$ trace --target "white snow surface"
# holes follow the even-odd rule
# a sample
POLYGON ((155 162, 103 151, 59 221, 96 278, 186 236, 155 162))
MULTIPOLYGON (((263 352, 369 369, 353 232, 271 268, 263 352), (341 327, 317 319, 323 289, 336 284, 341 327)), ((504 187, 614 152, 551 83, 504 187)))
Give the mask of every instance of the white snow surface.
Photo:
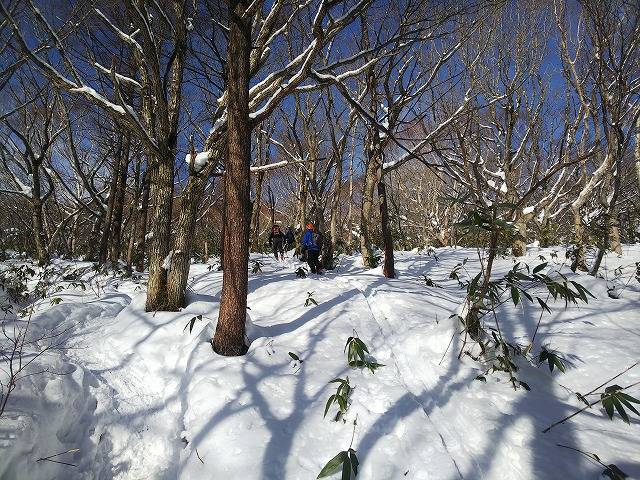
MULTIPOLYGON (((603 469, 578 453, 555 445, 561 444, 596 453, 605 464, 614 463, 633 478, 640 478, 640 420, 632 415, 631 425, 609 419, 599 405, 544 434, 543 428, 583 406, 573 392, 587 392, 640 358, 640 286, 632 275, 640 256, 640 245, 625 246, 623 257, 607 256, 603 264, 605 280, 561 271, 585 285, 598 299, 564 310, 564 302, 552 303, 552 315, 543 315, 534 350, 545 344, 563 354, 569 366, 565 375, 520 360, 517 376, 532 388, 514 391, 503 373, 488 374, 484 383, 473 379, 487 368, 466 355, 457 360, 463 338, 451 315, 464 306, 464 291, 448 276, 454 266, 468 257, 465 267, 473 274, 480 269, 475 249, 436 248, 435 256, 416 251, 396 253, 397 280, 384 279, 380 269, 364 270, 359 257, 342 257, 338 270, 321 276, 295 277, 296 260, 279 263, 256 253, 251 258, 263 262, 262 273, 250 274, 248 336, 252 342, 246 356, 226 358, 213 353, 209 340, 215 331, 223 274, 203 264, 192 264, 187 307, 179 312, 144 313, 145 294, 140 284, 129 279, 103 278, 103 288, 81 292, 70 288, 56 294, 63 302, 52 306, 47 299, 39 302, 33 322, 40 327, 70 328, 62 348, 39 360, 68 375, 40 374, 22 380, 0 422, 0 479, 312 479, 330 458, 349 447, 356 418, 353 445, 361 465, 357 479, 598 479, 603 469), (385 364, 375 373, 347 367, 343 346, 355 329, 377 362, 385 364), (324 405, 337 386, 328 381, 347 375, 353 388, 345 423, 332 421, 334 410, 323 419, 324 405), (620 300, 609 299, 606 288, 614 284, 622 292, 620 300), (70 452, 54 458, 77 466, 35 460, 62 452, 70 452), (304 307, 307 292, 312 292, 319 305, 304 307), (424 286, 424 274, 443 288, 424 286), (622 265, 624 278, 614 279, 614 269, 622 265), (289 351, 302 358, 303 364, 292 360, 289 351), (191 334, 188 325, 195 316, 191 334)), ((501 306, 502 333, 514 342, 528 343, 541 311, 538 305, 501 306)), ((551 268, 560 268, 564 250, 551 260, 552 249, 532 248, 522 260, 536 266, 544 254, 551 268)), ((640 368, 635 367, 614 382, 624 386, 640 381, 640 368)), ((497 259, 495 276, 513 267, 513 258, 497 259)), ((640 386, 627 391, 640 397, 640 386)))

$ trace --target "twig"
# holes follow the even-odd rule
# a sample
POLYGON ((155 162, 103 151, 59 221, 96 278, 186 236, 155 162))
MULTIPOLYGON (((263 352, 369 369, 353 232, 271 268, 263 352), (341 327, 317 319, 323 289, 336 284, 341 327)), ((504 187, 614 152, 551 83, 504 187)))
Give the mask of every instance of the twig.
POLYGON ((600 461, 598 457, 593 453, 588 453, 576 448, 560 444, 555 444, 559 447, 569 449, 579 453, 587 457, 590 461, 595 462, 604 467, 606 472, 607 471, 611 471, 611 467, 607 465, 600 461))
POLYGON ((199 455, 198 450, 197 452, 197 447, 195 450, 197 457, 204 466, 205 463, 199 455))
POLYGON ((599 399, 578 410, 572 414, 560 420, 555 422, 548 427, 543 430, 542 433, 546 433, 556 426, 564 423, 570 419, 581 413, 587 409, 599 403, 615 394, 615 393, 626 390, 640 384, 640 382, 635 382, 637 383, 632 384, 617 391, 617 392, 613 392, 607 395, 604 395, 599 399))
POLYGON ((455 336, 458 333, 454 326, 454 332, 446 349, 441 359, 438 364, 439 365, 441 365, 442 361, 443 361, 451 345, 455 336))
POLYGON ((351 441, 349 447, 349 451, 352 447, 355 435, 355 432, 357 424, 357 415, 356 413, 356 418, 354 419, 353 426, 352 436, 351 441))
POLYGON ((637 362, 632 365, 613 377, 606 381, 602 384, 596 387, 589 392, 584 395, 584 397, 585 397, 593 393, 613 380, 619 377, 639 364, 640 364, 640 362, 637 362))
POLYGON ((40 458, 36 460, 36 462, 45 461, 66 465, 70 466, 77 467, 78 465, 67 462, 65 462, 57 460, 53 460, 53 458, 62 455, 69 453, 75 453, 80 451, 80 449, 75 448, 77 449, 72 449, 45 457, 40 458))

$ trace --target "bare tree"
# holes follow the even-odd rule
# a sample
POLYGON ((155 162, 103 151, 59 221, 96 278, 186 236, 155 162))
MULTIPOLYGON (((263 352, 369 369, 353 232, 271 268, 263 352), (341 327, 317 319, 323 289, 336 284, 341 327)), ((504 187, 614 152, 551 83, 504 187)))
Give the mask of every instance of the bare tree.
MULTIPOLYGON (((630 146, 640 113, 640 91, 638 51, 640 44, 639 17, 636 6, 624 1, 606 3, 583 1, 576 15, 567 15, 567 2, 557 1, 555 5, 556 22, 561 38, 560 46, 565 75, 581 105, 581 137, 584 143, 591 137, 597 142, 602 144, 590 174, 588 164, 583 162, 580 192, 570 206, 573 216, 576 248, 572 269, 586 269, 585 258, 586 239, 583 210, 599 189, 599 215, 603 218, 605 236, 608 240, 608 248, 621 254, 617 219, 616 204, 618 200, 621 162, 630 146)), ((602 247, 592 273, 596 272, 605 247, 602 247)))

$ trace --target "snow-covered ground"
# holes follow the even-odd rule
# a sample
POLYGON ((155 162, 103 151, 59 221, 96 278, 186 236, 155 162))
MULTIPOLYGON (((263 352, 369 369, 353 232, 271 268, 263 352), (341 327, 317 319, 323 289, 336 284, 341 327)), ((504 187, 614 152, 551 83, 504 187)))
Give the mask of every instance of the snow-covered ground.
MULTIPOLYGON (((278 263, 265 256, 253 255, 263 263, 262 272, 250 274, 251 347, 245 357, 227 358, 214 355, 209 340, 214 332, 223 273, 200 263, 192 266, 188 306, 179 313, 144 313, 144 292, 136 281, 103 278, 102 287, 82 291, 74 287, 55 294, 62 302, 39 301, 31 322, 37 330, 62 332, 60 347, 36 360, 51 371, 21 379, 0 422, 0 477, 10 479, 313 479, 331 457, 352 445, 360 461, 359 479, 598 479, 604 469, 582 455, 557 444, 596 453, 604 464, 615 464, 632 477, 640 479, 640 419, 632 414, 629 426, 616 417, 611 422, 599 404, 545 434, 542 429, 583 406, 574 392, 586 393, 640 359, 640 286, 633 273, 640 258, 640 245, 627 246, 622 257, 610 255, 604 260, 602 280, 582 274, 574 276, 598 298, 585 305, 564 307, 564 301, 552 305, 552 315, 544 314, 533 352, 547 345, 568 360, 565 374, 519 360, 517 377, 532 388, 514 390, 504 373, 488 374, 485 382, 473 380, 487 368, 467 355, 458 360, 462 339, 457 321, 450 317, 463 304, 465 293, 449 275, 454 266, 468 257, 466 267, 473 275, 480 267, 475 249, 437 249, 435 255, 424 252, 397 252, 398 279, 386 280, 379 269, 367 271, 359 266, 359 257, 342 257, 338 270, 319 277, 296 278, 296 261, 278 263), (343 348, 354 331, 367 345, 372 357, 384 366, 373 372, 348 368, 343 348), (336 407, 323 419, 325 404, 337 386, 329 380, 348 377, 353 389, 345 421, 333 421, 336 407), (620 299, 609 299, 606 288, 617 282, 622 293, 620 299), (304 306, 309 291, 317 303, 304 306), (424 274, 440 287, 425 286, 424 274)), ((528 344, 540 314, 540 306, 502 306, 498 311, 504 336, 523 345, 528 344)), ((541 254, 557 269, 564 260, 564 251, 551 260, 552 249, 530 248, 525 261, 537 266, 541 254)), ((640 365, 612 382, 624 386, 640 381, 640 365)), ((511 257, 498 260, 496 277, 514 266, 511 257)), ((627 391, 639 398, 640 385, 627 391)))

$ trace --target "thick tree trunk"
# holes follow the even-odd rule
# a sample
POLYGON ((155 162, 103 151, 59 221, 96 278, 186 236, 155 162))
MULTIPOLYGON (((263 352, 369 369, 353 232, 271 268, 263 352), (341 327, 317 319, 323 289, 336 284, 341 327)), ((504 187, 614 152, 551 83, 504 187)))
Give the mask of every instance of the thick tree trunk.
POLYGON ((251 19, 243 14, 250 3, 248 0, 230 0, 229 5, 229 25, 226 72, 227 114, 227 130, 228 134, 225 176, 225 209, 224 220, 226 228, 223 246, 225 260, 219 317, 215 334, 212 341, 213 347, 218 354, 226 356, 234 356, 246 353, 245 338, 245 326, 247 314, 248 266, 249 244, 249 214, 251 129, 249 114, 249 62, 251 50, 251 19))
POLYGON ((328 269, 334 269, 334 263, 333 259, 337 244, 338 236, 338 216, 341 197, 343 168, 341 157, 336 164, 335 173, 335 185, 334 194, 331 202, 330 211, 330 242, 325 242, 326 246, 325 252, 323 255, 324 267, 328 269))
POLYGON ((622 246, 620 238, 620 233, 619 224, 617 216, 617 211, 613 213, 608 216, 608 235, 609 249, 619 255, 623 255, 622 246))
POLYGON ((221 216, 221 225, 220 240, 219 244, 220 252, 219 259, 220 263, 219 270, 224 270, 224 254, 225 256, 224 247, 224 240, 226 237, 226 223, 225 219, 226 205, 226 200, 224 192, 226 192, 226 180, 227 176, 223 175, 222 181, 223 185, 223 202, 221 216))
POLYGON ((40 200, 34 200, 32 202, 32 224, 34 235, 34 240, 37 258, 40 265, 44 265, 48 263, 49 257, 46 246, 46 241, 43 232, 43 224, 42 205, 40 200))
POLYGON ((123 144, 122 146, 122 135, 120 135, 119 144, 113 166, 111 181, 109 192, 107 208, 99 247, 98 260, 100 264, 104 264, 107 259, 109 240, 111 233, 116 194, 122 161, 123 144))
MULTIPOLYGON (((297 220, 300 226, 300 232, 304 232, 307 221, 306 214, 307 216, 307 211, 306 206, 308 193, 307 184, 307 179, 305 171, 302 167, 299 171, 300 175, 299 196, 297 210, 297 220)), ((302 235, 298 235, 297 239, 296 248, 299 253, 301 250, 301 243, 302 235)))
POLYGON ((167 297, 167 271, 165 263, 170 251, 171 239, 171 228, 173 185, 173 162, 174 157, 171 149, 165 147, 160 157, 154 160, 154 165, 151 172, 150 184, 150 197, 153 201, 151 206, 152 212, 151 231, 153 235, 150 240, 149 255, 149 275, 146 304, 145 308, 147 312, 155 311, 164 309, 167 297))
POLYGON ((636 134, 635 157, 635 167, 637 179, 638 187, 640 190, 640 115, 636 121, 636 134))
POLYGON ((120 169, 118 182, 115 195, 113 215, 112 218, 110 246, 110 260, 115 263, 119 260, 121 253, 121 240, 123 213, 129 162, 130 140, 127 135, 125 141, 120 169))
POLYGON ((347 224, 348 232, 347 243, 349 248, 353 248, 353 226, 352 222, 353 198, 353 162, 353 154, 350 159, 349 170, 349 194, 348 203, 347 224))
POLYGON ((103 217, 99 215, 95 217, 87 243, 88 247, 87 253, 87 257, 93 261, 97 260, 98 249, 100 242, 100 232, 103 221, 103 217))
MULTIPOLYGON (((185 297, 191 258, 194 246, 197 210, 202 200, 207 181, 213 170, 214 164, 210 163, 200 172, 190 171, 188 182, 182 195, 178 219, 173 237, 172 258, 172 265, 168 274, 167 297, 166 310, 176 311, 185 305, 185 297)), ((219 152, 224 144, 224 138, 211 150, 215 152, 212 157, 219 158, 219 152)))
POLYGON ((611 173, 612 192, 611 196, 607 196, 607 208, 608 212, 607 221, 608 239, 609 249, 619 255, 623 254, 620 237, 619 218, 618 219, 619 211, 617 200, 620 194, 621 186, 621 171, 620 166, 621 162, 622 150, 618 142, 616 145, 616 160, 614 163, 615 171, 611 173))
POLYGON ((148 169, 143 176, 142 189, 142 198, 139 205, 135 207, 138 211, 138 215, 136 231, 135 251, 133 257, 134 262, 136 267, 136 271, 140 272, 144 271, 144 264, 146 248, 147 226, 148 209, 150 190, 150 179, 148 169))
POLYGON ((196 212, 204 191, 205 178, 191 176, 182 195, 179 215, 173 237, 173 244, 171 268, 168 273, 167 294, 165 309, 171 311, 176 311, 185 306, 185 295, 190 265, 191 254, 193 246, 196 212))
POLYGON ((134 259, 140 211, 139 207, 142 191, 144 188, 144 177, 140 178, 141 170, 141 165, 139 159, 136 163, 134 171, 135 184, 134 195, 130 214, 131 226, 129 233, 126 260, 127 268, 131 273, 134 259))
POLYGON ((376 174, 377 168, 373 161, 369 161, 366 169, 362 195, 360 222, 360 249, 362 256, 363 266, 371 268, 376 266, 373 256, 371 236, 370 235, 371 219, 373 212, 373 201, 374 193, 377 181, 376 174))
POLYGON ((32 179, 33 183, 32 188, 32 196, 31 200, 32 212, 32 226, 34 234, 34 240, 37 258, 40 265, 46 265, 49 261, 49 256, 47 248, 47 243, 44 232, 43 206, 41 198, 41 191, 39 171, 39 167, 35 165, 32 171, 32 179))
POLYGON ((385 255, 383 269, 383 273, 386 278, 395 278, 394 260, 393 239, 389 220, 388 205, 388 201, 385 182, 382 174, 380 174, 380 179, 378 183, 378 195, 381 220, 381 225, 384 244, 384 253, 385 255))

